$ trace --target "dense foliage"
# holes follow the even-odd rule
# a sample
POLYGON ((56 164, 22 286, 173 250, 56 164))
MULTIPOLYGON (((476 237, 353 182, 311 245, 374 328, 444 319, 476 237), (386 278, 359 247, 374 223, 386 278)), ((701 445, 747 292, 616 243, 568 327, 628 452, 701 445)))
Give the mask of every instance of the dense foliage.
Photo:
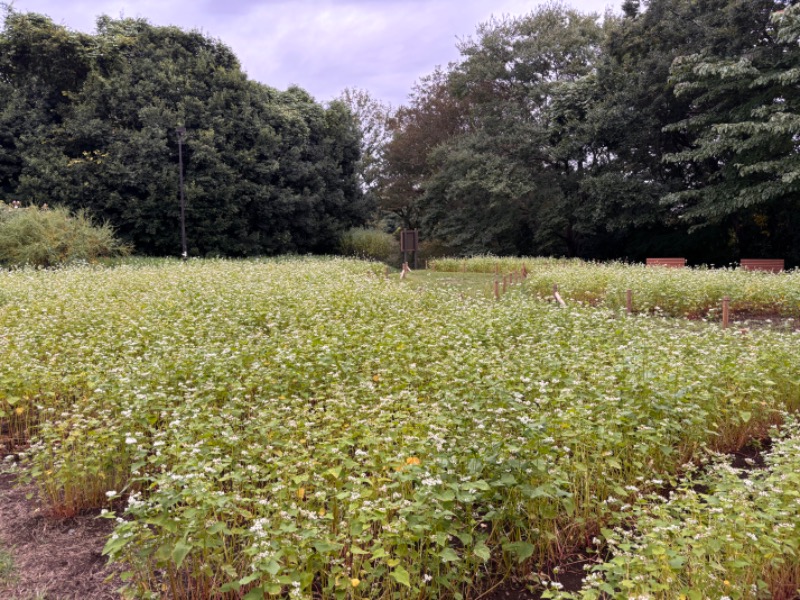
POLYGON ((781 257, 800 264, 797 158, 800 127, 797 102, 799 7, 786 0, 627 0, 620 15, 585 15, 557 3, 540 6, 528 15, 491 21, 480 26, 475 36, 460 43, 461 60, 419 82, 407 105, 398 110, 386 151, 380 201, 385 211, 462 253, 528 254, 640 259, 649 256, 687 256, 691 261, 721 264, 744 257, 781 257))
POLYGON ((342 255, 380 261, 387 263, 397 264, 401 261, 398 241, 395 236, 380 230, 363 228, 354 228, 345 232, 340 239, 340 251, 342 255))
POLYGON ((543 597, 582 600, 646 598, 654 600, 725 598, 733 600, 790 600, 796 598, 800 583, 800 525, 798 505, 798 487, 800 483, 800 429, 795 419, 782 431, 772 433, 779 437, 775 446, 766 456, 766 464, 760 465, 753 460, 738 468, 731 466, 728 456, 721 456, 702 471, 694 471, 667 499, 657 494, 644 495, 632 509, 636 519, 636 529, 620 527, 603 532, 615 556, 594 568, 580 593, 546 593, 543 597))
POLYGON ((94 224, 91 219, 81 212, 74 215, 62 207, 51 209, 47 207, 22 207, 15 204, 9 206, 0 201, 0 266, 11 267, 25 266, 50 267, 79 261, 94 262, 101 258, 117 257, 127 255, 130 249, 119 242, 110 226, 94 224))
POLYGON ((193 261, 118 267, 0 272, 0 287, 9 295, 0 312, 0 427, 18 442, 32 441, 23 461, 52 511, 66 515, 90 508, 112 508, 119 521, 105 551, 128 564, 124 577, 141 597, 261 599, 267 594, 311 598, 473 598, 511 572, 527 576, 590 541, 602 525, 610 528, 632 517, 634 500, 672 480, 706 448, 731 449, 783 419, 783 411, 799 408, 798 333, 722 331, 718 326, 647 317, 623 318, 617 312, 591 308, 558 309, 525 294, 509 293, 500 301, 465 297, 448 289, 415 289, 383 276, 383 267, 351 260, 268 262, 193 261))
POLYGON ((232 52, 224 44, 199 33, 149 25, 145 20, 100 18, 94 36, 71 31, 40 15, 18 13, 8 8, 0 35, 0 195, 27 203, 61 205, 74 210, 88 209, 95 218, 107 221, 142 254, 179 254, 178 147, 175 128, 185 125, 186 225, 190 255, 205 254, 243 255, 334 251, 340 231, 363 223, 368 213, 355 173, 359 160, 359 132, 349 110, 341 101, 324 108, 298 87, 282 92, 248 80, 232 52))

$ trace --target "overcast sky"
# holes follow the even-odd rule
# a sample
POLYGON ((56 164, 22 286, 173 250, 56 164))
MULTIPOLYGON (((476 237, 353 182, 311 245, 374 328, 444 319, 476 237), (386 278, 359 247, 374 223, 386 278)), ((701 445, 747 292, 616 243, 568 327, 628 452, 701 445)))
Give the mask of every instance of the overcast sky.
MULTIPOLYGON (((196 29, 221 40, 233 49, 250 78, 280 89, 296 84, 307 90, 319 101, 329 101, 347 87, 364 88, 377 98, 396 106, 404 102, 415 81, 435 68, 458 58, 455 42, 474 33, 477 25, 494 16, 526 14, 538 5, 538 0, 306 0, 15 0, 12 4, 17 12, 39 12, 72 29, 93 33, 97 15, 141 17, 156 25, 176 25, 184 29, 196 29)), ((617 13, 621 0, 566 0, 568 4, 581 11, 603 13, 608 7, 617 13)))

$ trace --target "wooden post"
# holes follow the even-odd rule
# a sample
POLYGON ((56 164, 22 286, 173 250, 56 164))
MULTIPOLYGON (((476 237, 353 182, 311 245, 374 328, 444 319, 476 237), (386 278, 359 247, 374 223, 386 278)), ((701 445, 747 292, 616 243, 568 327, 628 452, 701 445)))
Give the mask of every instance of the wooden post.
POLYGON ((626 293, 626 309, 628 314, 632 314, 632 290, 627 288, 626 293))
POLYGON ((499 280, 495 277, 494 284, 494 291, 495 299, 499 300, 500 296, 499 285, 499 280))
POLYGON ((425 270, 428 270, 429 268, 428 260, 426 258, 425 265, 425 270))
POLYGON ((523 278, 527 278, 528 272, 525 264, 523 262, 522 269, 522 276, 523 278))
POLYGON ((722 325, 723 329, 727 329, 729 325, 729 310, 730 298, 726 295, 722 300, 722 325))
POLYGON ((558 302, 561 307, 566 307, 566 303, 564 301, 561 297, 558 290, 558 285, 554 283, 553 290, 553 294, 555 298, 558 302))

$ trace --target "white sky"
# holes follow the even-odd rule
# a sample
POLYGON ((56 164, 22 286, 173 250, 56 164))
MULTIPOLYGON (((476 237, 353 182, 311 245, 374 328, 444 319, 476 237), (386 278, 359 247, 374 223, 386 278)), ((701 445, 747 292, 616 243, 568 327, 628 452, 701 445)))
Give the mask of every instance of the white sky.
MULTIPOLYGON (((251 78, 280 89, 296 84, 307 90, 319 101, 329 101, 347 87, 364 88, 377 98, 396 106, 403 102, 415 81, 435 68, 458 58, 456 40, 472 35, 478 24, 493 16, 526 14, 537 6, 538 1, 502 0, 491 1, 471 0, 162 0, 15 0, 12 4, 15 11, 41 13, 70 28, 88 32, 93 32, 96 17, 102 15, 144 18, 156 25, 176 25, 184 29, 198 29, 230 46, 251 78)), ((618 12, 620 0, 566 0, 567 4, 583 12, 603 13, 607 8, 618 12)))

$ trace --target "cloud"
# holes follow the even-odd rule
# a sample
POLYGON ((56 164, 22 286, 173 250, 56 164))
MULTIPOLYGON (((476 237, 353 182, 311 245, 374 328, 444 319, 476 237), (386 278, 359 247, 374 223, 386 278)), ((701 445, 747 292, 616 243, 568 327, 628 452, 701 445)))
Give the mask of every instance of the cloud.
MULTIPOLYGON (((528 13, 536 5, 522 0, 341 0, 178 0, 166 2, 162 0, 16 0, 15 10, 43 13, 74 29, 93 31, 96 18, 99 14, 143 18, 157 25, 176 25, 186 29, 198 29, 232 47, 249 77, 280 89, 296 84, 306 89, 319 100, 329 100, 346 87, 360 87, 395 105, 402 102, 418 78, 458 58, 456 39, 471 35, 479 23, 488 20, 491 15, 518 15, 528 13)), ((581 10, 602 12, 609 0, 575 0, 572 4, 581 10)))

